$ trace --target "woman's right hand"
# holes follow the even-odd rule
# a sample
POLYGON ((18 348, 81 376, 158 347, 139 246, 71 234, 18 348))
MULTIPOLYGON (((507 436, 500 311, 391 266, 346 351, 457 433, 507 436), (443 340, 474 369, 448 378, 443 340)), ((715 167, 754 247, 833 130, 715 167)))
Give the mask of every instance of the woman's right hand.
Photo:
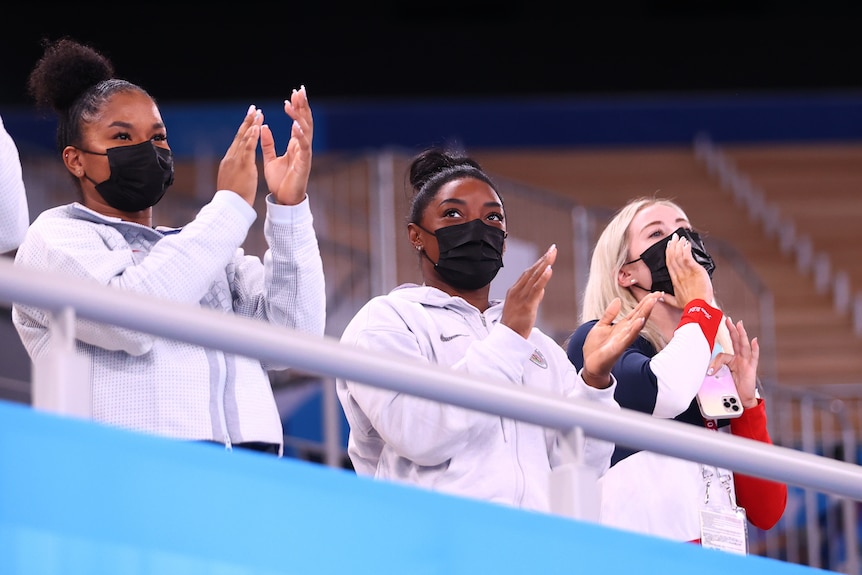
POLYGON ((680 309, 684 309, 688 303, 695 299, 701 299, 709 303, 713 302, 714 294, 712 282, 708 272, 705 268, 696 262, 691 252, 691 244, 687 239, 674 234, 668 244, 666 251, 666 263, 674 289, 674 295, 665 294, 664 301, 671 305, 680 309))
POLYGON ((260 127, 263 122, 263 114, 252 105, 249 109, 225 155, 219 165, 217 180, 217 190, 230 190, 238 194, 253 207, 258 187, 258 170, 256 160, 256 150, 260 135, 260 127))
POLYGON ((501 322, 505 325, 525 338, 529 337, 536 320, 539 306, 544 296, 544 290, 552 275, 552 267, 557 255, 557 249, 555 243, 531 266, 524 271, 516 282, 511 286, 507 292, 503 307, 501 322))

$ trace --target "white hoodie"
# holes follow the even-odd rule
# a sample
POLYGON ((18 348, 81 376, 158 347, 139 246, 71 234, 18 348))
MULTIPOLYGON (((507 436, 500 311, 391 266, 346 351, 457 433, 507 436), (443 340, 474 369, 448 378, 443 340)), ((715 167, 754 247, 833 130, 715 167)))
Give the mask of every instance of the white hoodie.
MULTIPOLYGON (((336 390, 350 426, 348 452, 357 473, 410 484, 447 493, 548 512, 550 469, 561 463, 557 431, 530 424, 338 378, 336 390)), ((496 300, 484 314, 460 297, 452 297, 437 288, 408 284, 371 300, 358 312, 343 332, 341 342, 381 352, 396 354, 466 372, 486 381, 501 381, 555 393, 580 401, 594 401, 616 411, 619 407, 613 397, 616 382, 602 391, 586 385, 559 344, 535 327, 527 340, 499 322, 504 304, 496 300)), ((587 438, 583 447, 584 461, 601 476, 609 467, 613 443, 587 438)))

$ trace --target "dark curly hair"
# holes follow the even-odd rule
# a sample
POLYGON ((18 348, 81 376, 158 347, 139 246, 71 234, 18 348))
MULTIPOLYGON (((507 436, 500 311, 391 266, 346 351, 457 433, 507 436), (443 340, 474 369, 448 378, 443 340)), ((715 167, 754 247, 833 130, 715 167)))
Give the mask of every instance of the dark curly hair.
POLYGON ((58 116, 56 143, 58 151, 62 151, 66 146, 80 144, 83 124, 93 121, 109 98, 117 93, 128 91, 138 91, 153 99, 143 88, 128 81, 115 77, 114 66, 108 58, 93 48, 72 39, 64 37, 54 42, 43 40, 44 53, 29 75, 27 85, 28 91, 38 106, 52 109, 58 116))

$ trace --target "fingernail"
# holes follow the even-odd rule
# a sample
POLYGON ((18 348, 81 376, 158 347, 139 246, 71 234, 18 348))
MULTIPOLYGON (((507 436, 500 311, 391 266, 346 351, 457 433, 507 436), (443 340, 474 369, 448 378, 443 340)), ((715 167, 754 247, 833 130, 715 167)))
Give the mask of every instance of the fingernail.
POLYGON ((712 375, 714 372, 714 370, 711 366, 707 371, 708 376, 709 375, 712 375))
POLYGON ((255 107, 252 103, 252 105, 250 105, 247 111, 247 115, 251 114, 255 109, 255 107))

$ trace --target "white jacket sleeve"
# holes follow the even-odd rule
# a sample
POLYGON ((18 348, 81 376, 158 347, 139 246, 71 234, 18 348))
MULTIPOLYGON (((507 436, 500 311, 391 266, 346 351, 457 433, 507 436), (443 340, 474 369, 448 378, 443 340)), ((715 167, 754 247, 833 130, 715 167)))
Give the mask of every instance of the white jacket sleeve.
MULTIPOLYGON (((580 373, 571 363, 565 353, 560 348, 560 357, 556 362, 563 367, 564 372, 560 377, 563 381, 566 398, 579 403, 588 403, 612 412, 620 412, 620 406, 614 398, 617 382, 612 374, 611 383, 607 388, 600 389, 589 386, 584 381, 580 373)), ((572 448, 578 447, 582 455, 582 463, 595 471, 597 476, 601 476, 609 469, 611 457, 615 446, 613 442, 593 437, 583 434, 580 446, 568 446, 572 448)), ((561 433, 557 433, 554 447, 549 455, 552 467, 572 462, 564 454, 569 452, 568 447, 561 444, 566 440, 561 433)))
MULTIPOLYGON (((16 256, 16 264, 54 271, 135 293, 178 302, 197 304, 210 287, 215 276, 221 275, 243 241, 250 226, 256 216, 253 209, 233 192, 219 191, 211 202, 202 208, 196 218, 178 233, 167 235, 155 244, 149 252, 141 257, 125 246, 125 241, 119 231, 99 229, 99 225, 70 218, 37 218, 16 256), (111 250, 111 241, 125 247, 111 250)), ((144 333, 86 320, 78 320, 75 327, 76 338, 80 341, 104 349, 142 355, 151 349, 155 337, 144 333)), ((38 356, 48 342, 50 317, 46 312, 27 306, 14 306, 13 319, 23 343, 32 357, 38 356)))
POLYGON ((6 130, 0 117, 0 253, 8 252, 18 247, 22 240, 29 224, 29 215, 28 206, 22 174, 22 168, 17 147, 13 140, 6 130))
POLYGON ((326 317, 326 302, 323 266, 308 199, 294 206, 277 205, 268 195, 266 202, 267 215, 264 225, 264 232, 269 248, 264 255, 262 264, 257 257, 243 255, 239 252, 229 270, 234 301, 233 306, 236 313, 299 330, 317 336, 324 336, 326 317))
POLYGON ((663 418, 673 418, 688 409, 700 388, 711 358, 712 353, 707 340, 698 324, 690 323, 676 329, 672 338, 668 345, 650 360, 650 368, 656 377, 658 387, 653 415, 663 418))

